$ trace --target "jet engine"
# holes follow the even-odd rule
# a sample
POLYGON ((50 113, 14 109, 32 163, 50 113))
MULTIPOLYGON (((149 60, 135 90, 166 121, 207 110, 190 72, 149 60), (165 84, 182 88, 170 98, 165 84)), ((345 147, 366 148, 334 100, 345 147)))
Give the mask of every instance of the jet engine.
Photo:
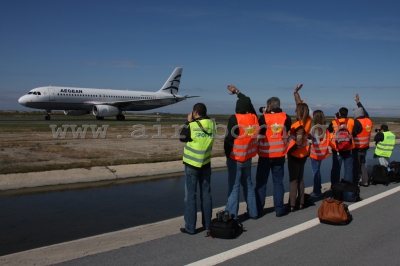
POLYGON ((80 116, 85 115, 90 113, 89 111, 83 110, 65 110, 64 113, 65 115, 70 116, 80 116))
POLYGON ((114 116, 118 115, 120 112, 120 110, 116 107, 108 105, 94 105, 93 108, 93 114, 97 117, 114 116))

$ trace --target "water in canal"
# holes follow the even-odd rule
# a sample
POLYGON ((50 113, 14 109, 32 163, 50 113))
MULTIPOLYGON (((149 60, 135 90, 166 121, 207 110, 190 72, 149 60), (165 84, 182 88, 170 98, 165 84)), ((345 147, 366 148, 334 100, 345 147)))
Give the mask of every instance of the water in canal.
MULTIPOLYGON (((179 177, 151 180, 143 182, 135 182, 84 189, 68 189, 60 191, 52 191, 29 194, 1 196, 0 201, 0 256, 39 247, 86 237, 119 230, 181 216, 184 210, 184 177, 179 177)), ((221 171, 212 173, 212 195, 214 208, 224 206, 227 199, 227 171, 221 171)), ((331 157, 322 162, 323 183, 329 182, 331 163, 331 157)), ((311 166, 308 159, 305 169, 305 184, 308 188, 313 185, 311 166)), ((400 148, 398 144, 391 159, 400 161, 400 148)), ((288 173, 286 164, 284 183, 287 192, 289 183, 288 173)), ((272 195, 272 181, 269 177, 267 188, 267 195, 272 195)), ((253 183, 255 183, 256 167, 252 168, 253 183)), ((369 149, 368 158, 372 158, 373 149, 369 149)))

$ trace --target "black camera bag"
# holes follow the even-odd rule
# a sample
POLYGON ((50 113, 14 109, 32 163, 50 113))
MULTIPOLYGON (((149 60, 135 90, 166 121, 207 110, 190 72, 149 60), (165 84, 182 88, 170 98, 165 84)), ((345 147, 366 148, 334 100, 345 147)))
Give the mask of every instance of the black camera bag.
POLYGON ((342 201, 353 202, 361 200, 360 193, 360 188, 355 184, 346 180, 342 179, 340 181, 332 185, 332 197, 337 200, 342 201))
POLYGON ((389 165, 389 166, 391 169, 390 173, 389 171, 390 179, 393 182, 399 183, 400 181, 400 162, 392 161, 389 165))
POLYGON ((231 215, 226 211, 221 211, 216 214, 217 218, 215 218, 211 221, 208 234, 214 238, 229 239, 237 238, 236 237, 240 228, 242 228, 242 226, 236 219, 235 220, 233 215, 231 215))
POLYGON ((240 228, 239 223, 234 219, 230 219, 228 222, 220 221, 219 222, 217 218, 215 218, 211 221, 210 226, 210 231, 209 233, 212 237, 224 239, 231 239, 236 238, 238 232, 240 228))
POLYGON ((373 168, 370 178, 371 183, 376 185, 377 184, 384 184, 387 186, 391 181, 391 176, 390 176, 386 166, 381 165, 377 164, 378 165, 374 165, 373 168))

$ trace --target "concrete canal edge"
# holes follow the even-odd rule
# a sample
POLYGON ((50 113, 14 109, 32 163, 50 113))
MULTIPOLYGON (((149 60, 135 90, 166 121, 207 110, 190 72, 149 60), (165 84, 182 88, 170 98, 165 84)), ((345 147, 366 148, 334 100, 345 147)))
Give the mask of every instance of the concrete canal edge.
MULTIPOLYGON (((151 178, 161 178, 173 176, 179 176, 184 174, 184 169, 181 159, 180 161, 164 162, 141 164, 120 165, 86 168, 81 168, 65 170, 58 170, 42 172, 37 172, 13 174, 0 175, 0 191, 15 190, 25 188, 34 188, 38 187, 88 183, 107 181, 107 183, 131 179, 139 181, 151 178)), ((216 157, 212 159, 211 164, 214 171, 222 170, 226 169, 226 157, 216 157)), ((258 158, 257 155, 253 160, 253 164, 257 164, 258 158)), ((370 146, 371 148, 375 147, 375 143, 371 141, 370 146)), ((396 144, 400 144, 400 139, 396 139, 396 144)), ((369 152, 373 152, 372 148, 369 152)))

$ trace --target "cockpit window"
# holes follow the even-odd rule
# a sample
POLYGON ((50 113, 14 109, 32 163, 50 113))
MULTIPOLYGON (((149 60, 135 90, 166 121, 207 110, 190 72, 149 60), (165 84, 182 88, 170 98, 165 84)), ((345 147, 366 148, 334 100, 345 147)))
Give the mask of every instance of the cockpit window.
POLYGON ((33 92, 29 92, 28 95, 31 94, 33 94, 33 92))
POLYGON ((37 92, 33 92, 34 95, 37 95, 37 92))
POLYGON ((41 92, 37 92, 38 95, 41 95, 41 92))

